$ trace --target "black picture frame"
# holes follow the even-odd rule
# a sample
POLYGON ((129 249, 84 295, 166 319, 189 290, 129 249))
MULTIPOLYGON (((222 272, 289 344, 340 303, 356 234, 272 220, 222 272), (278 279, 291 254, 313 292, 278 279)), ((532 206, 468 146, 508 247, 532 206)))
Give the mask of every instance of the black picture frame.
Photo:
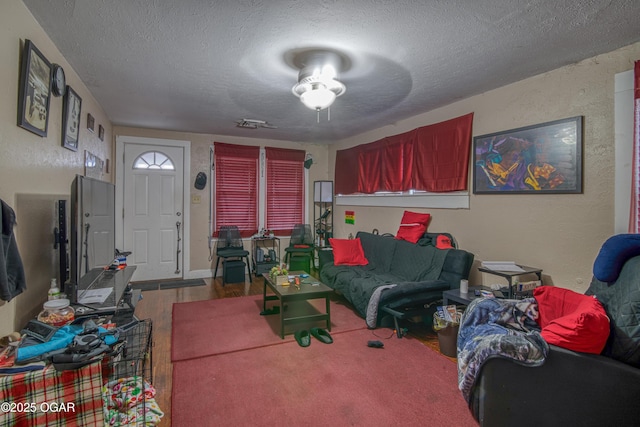
POLYGON ((79 144, 79 132, 81 116, 81 111, 82 99, 71 87, 67 85, 65 94, 63 100, 62 142, 62 146, 73 151, 77 151, 79 144))
POLYGON ((473 194, 579 194, 583 192, 582 159, 583 141, 583 116, 568 118, 505 131, 474 137, 473 144, 473 194))
POLYGON ((18 101, 18 116, 17 125, 29 131, 42 137, 46 137, 48 128, 49 110, 51 94, 51 83, 52 65, 34 44, 30 40, 25 39, 21 62, 18 101))
POLYGON ((87 113, 87 128, 90 132, 94 133, 95 131, 95 118, 90 114, 92 113, 87 113))
POLYGON ((104 127, 101 125, 99 125, 98 128, 98 136, 101 141, 104 141, 104 127))

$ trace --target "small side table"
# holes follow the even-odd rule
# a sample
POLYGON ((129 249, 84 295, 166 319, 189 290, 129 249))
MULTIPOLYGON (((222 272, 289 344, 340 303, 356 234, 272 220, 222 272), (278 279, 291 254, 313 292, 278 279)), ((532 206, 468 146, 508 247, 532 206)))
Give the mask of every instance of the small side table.
POLYGON ((252 237, 252 254, 253 268, 256 278, 259 278, 262 273, 268 273, 272 267, 279 265, 281 260, 280 255, 280 239, 277 237, 252 237), (270 260, 266 261, 262 258, 258 259, 258 250, 262 251, 262 249, 268 250, 273 250, 276 255, 275 259, 270 258, 270 260))
POLYGON ((487 268, 483 267, 479 267, 478 270, 482 272, 506 278, 508 283, 508 294, 507 298, 512 299, 514 295, 513 294, 513 289, 512 284, 513 278, 521 275, 532 274, 536 274, 539 280, 542 282, 542 269, 520 265, 517 265, 524 271, 504 271, 494 270, 487 268))

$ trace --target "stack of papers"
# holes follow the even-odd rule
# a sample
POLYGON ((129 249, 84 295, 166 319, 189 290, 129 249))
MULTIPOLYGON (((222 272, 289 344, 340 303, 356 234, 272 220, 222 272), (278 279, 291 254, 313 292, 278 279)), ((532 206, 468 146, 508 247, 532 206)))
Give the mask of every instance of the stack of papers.
POLYGON ((498 271, 517 272, 522 272, 526 271, 512 261, 482 261, 482 267, 492 270, 498 271))
POLYGON ((113 291, 113 287, 110 288, 92 289, 91 290, 81 291, 78 299, 78 303, 83 304, 101 304, 105 302, 108 297, 113 291))

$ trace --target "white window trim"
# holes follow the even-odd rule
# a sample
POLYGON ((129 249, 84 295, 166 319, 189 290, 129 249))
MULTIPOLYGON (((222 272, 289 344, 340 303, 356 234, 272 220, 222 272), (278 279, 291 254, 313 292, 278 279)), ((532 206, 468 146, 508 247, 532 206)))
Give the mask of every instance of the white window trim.
POLYGON ((459 191, 457 192, 438 193, 420 192, 411 194, 403 193, 392 194, 386 193, 346 195, 336 195, 336 205, 345 206, 363 206, 386 207, 421 208, 469 209, 469 191, 459 191))
POLYGON ((633 70, 615 74, 614 115, 615 139, 615 182, 614 205, 614 230, 616 234, 628 233, 630 216, 633 148, 634 108, 634 74, 633 70))

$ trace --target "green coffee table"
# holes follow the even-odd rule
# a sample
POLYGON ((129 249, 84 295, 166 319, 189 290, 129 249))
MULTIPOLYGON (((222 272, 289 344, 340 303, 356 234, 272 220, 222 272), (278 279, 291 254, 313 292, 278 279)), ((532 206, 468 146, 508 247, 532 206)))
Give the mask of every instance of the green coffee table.
MULTIPOLYGON (((266 302, 277 300, 280 313, 280 336, 284 339, 286 326, 298 323, 316 321, 326 321, 326 326, 327 330, 331 331, 330 310, 330 296, 333 290, 312 276, 302 279, 300 285, 298 286, 292 284, 287 286, 277 285, 271 278, 268 273, 262 273, 264 281, 263 296, 263 310, 266 310, 266 302), (326 305, 326 313, 317 313, 303 314, 292 312, 286 313, 284 310, 285 304, 291 302, 312 300, 324 298, 326 305), (267 295, 267 288, 272 291, 274 295, 267 295)), ((288 274, 291 276, 298 276, 305 273, 301 271, 295 271, 288 274)))

